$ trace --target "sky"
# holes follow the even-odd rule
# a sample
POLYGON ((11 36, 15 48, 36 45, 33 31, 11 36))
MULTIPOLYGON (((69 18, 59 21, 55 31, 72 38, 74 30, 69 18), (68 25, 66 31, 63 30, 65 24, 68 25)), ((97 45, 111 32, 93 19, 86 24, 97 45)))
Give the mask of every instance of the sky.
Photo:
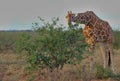
POLYGON ((0 0, 0 30, 21 30, 32 29, 32 23, 40 21, 39 20, 37 17, 39 16, 47 21, 49 21, 54 17, 59 17, 60 21, 60 23, 65 25, 65 27, 67 23, 65 17, 67 13, 67 11, 71 11, 75 13, 78 13, 88 11, 92 11, 102 19, 108 21, 112 28, 119 28, 120 26, 120 0, 0 0))

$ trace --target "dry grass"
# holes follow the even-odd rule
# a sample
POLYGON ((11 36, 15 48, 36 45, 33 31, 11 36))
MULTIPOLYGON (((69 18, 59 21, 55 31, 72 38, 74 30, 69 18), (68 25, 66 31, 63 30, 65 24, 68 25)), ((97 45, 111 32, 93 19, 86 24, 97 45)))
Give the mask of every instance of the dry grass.
MULTIPOLYGON (((89 57, 83 60, 80 65, 65 65, 63 69, 64 70, 59 71, 59 72, 55 70, 56 71, 51 72, 47 70, 44 71, 45 76, 40 76, 37 72, 33 72, 32 75, 27 73, 26 72, 24 68, 24 62, 23 64, 24 59, 18 59, 19 54, 7 53, 5 54, 1 53, 0 56, 0 81, 113 81, 113 80, 109 78, 110 79, 104 80, 96 80, 93 78, 89 72, 89 61, 90 61, 89 57), (92 79, 93 79, 95 80, 91 80, 92 79), (22 60, 22 64, 21 62, 22 60)), ((119 69, 120 65, 120 58, 119 60, 120 56, 120 50, 115 50, 115 61, 116 65, 115 63, 116 71, 118 73, 120 73, 120 67, 119 69)), ((100 52, 101 51, 97 50, 96 49, 95 58, 96 63, 98 63, 102 64, 102 59, 100 53, 100 52)))

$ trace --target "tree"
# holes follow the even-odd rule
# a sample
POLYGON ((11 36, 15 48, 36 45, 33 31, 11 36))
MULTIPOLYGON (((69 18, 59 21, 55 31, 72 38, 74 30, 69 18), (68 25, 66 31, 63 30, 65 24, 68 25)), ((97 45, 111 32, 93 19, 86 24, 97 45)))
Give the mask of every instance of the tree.
POLYGON ((32 36, 28 34, 25 34, 21 35, 21 39, 17 42, 19 43, 17 44, 20 51, 26 51, 27 56, 26 59, 29 66, 30 67, 42 70, 42 69, 47 68, 49 68, 51 71, 55 69, 56 68, 61 70, 65 63, 66 64, 75 64, 81 61, 82 57, 82 54, 85 49, 86 43, 84 42, 84 38, 82 34, 82 28, 78 28, 78 25, 74 25, 74 27, 66 28, 62 25, 59 25, 58 23, 59 19, 57 18, 53 18, 52 21, 52 23, 46 23, 43 19, 39 19, 43 22, 43 24, 40 28, 38 23, 33 23, 33 28, 34 26, 35 30, 34 32, 36 36, 32 36))

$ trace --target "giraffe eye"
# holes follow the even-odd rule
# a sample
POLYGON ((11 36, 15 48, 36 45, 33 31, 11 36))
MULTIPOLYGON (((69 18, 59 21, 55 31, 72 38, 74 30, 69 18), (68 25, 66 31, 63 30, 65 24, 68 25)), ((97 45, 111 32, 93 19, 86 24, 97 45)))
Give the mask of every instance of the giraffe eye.
POLYGON ((73 17, 72 15, 71 19, 75 18, 73 17))

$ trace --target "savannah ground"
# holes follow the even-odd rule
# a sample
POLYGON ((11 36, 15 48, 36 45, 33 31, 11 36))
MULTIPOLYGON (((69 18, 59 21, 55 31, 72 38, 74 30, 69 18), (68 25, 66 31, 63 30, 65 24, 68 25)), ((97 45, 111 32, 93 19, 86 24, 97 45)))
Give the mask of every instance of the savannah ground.
MULTIPOLYGON (((82 81, 81 78, 83 78, 87 81, 88 81, 90 80, 86 80, 90 78, 88 77, 89 75, 90 77, 89 72, 90 71, 86 72, 87 71, 81 72, 81 70, 83 67, 87 69, 89 68, 89 57, 83 60, 80 64, 81 65, 65 65, 64 67, 59 73, 57 72, 56 71, 51 74, 50 73, 52 72, 48 72, 44 71, 47 73, 43 76, 45 77, 39 75, 36 71, 31 74, 31 73, 26 72, 24 68, 25 68, 24 58, 20 59, 18 59, 19 55, 20 54, 12 53, 6 52, 8 53, 0 53, 0 81, 51 81, 50 79, 53 78, 55 79, 53 81, 82 81), (81 76, 81 74, 86 74, 83 76, 81 76)), ((116 65, 115 63, 116 71, 118 73, 120 73, 120 67, 119 69, 120 65, 120 58, 119 60, 120 56, 120 50, 115 50, 115 61, 116 65)), ((97 48, 95 53, 96 53, 95 57, 96 63, 100 63, 102 62, 100 52, 97 48)), ((99 79, 101 80, 93 78, 93 80, 91 81, 115 81, 110 78, 106 79, 99 79)))

